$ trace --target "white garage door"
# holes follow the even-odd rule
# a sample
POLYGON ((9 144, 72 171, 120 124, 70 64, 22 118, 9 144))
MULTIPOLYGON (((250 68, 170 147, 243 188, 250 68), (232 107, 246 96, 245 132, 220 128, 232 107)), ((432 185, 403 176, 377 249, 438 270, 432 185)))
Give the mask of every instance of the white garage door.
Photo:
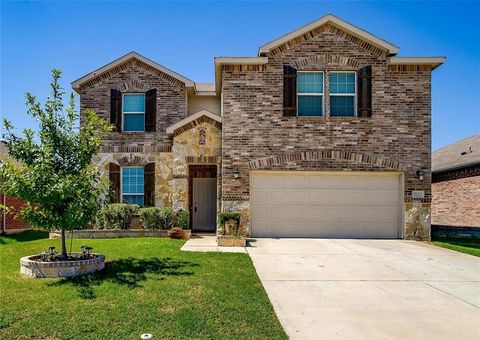
POLYGON ((252 237, 321 237, 344 238, 397 238, 401 237, 399 225, 400 221, 400 173, 356 172, 293 172, 253 171, 251 175, 251 202, 252 208, 251 225, 252 237))

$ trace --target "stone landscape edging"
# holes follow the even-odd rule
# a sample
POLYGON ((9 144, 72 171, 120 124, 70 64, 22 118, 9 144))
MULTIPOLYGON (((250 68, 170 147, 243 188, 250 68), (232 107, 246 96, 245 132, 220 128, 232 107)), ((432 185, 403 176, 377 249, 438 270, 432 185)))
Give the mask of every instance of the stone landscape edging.
MULTIPOLYGON (((82 230, 73 230, 73 239, 96 239, 119 238, 153 237, 162 237, 166 238, 170 237, 170 230, 141 229, 128 229, 124 230, 110 229, 86 229, 82 230)), ((49 239, 61 238, 61 231, 54 231, 49 233, 49 239)), ((183 239, 188 240, 191 235, 191 230, 184 230, 185 235, 183 239)), ((72 231, 66 231, 65 233, 66 238, 72 238, 72 231)))
MULTIPOLYGON (((20 271, 22 275, 34 278, 72 277, 91 273, 97 271, 103 270, 105 266, 105 256, 102 254, 92 254, 93 258, 88 258, 79 260, 63 261, 54 261, 50 262, 37 260, 32 258, 40 256, 41 255, 33 255, 22 257, 20 260, 20 271)), ((77 255, 80 253, 75 253, 73 254, 77 255)))

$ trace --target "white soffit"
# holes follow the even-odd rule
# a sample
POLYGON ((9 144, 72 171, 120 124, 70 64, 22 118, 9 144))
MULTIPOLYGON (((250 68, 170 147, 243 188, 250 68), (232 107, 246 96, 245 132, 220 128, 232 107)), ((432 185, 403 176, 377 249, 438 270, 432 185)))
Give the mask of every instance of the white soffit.
POLYGON ((436 57, 392 57, 388 59, 388 63, 391 65, 431 65, 433 69, 445 63, 446 59, 446 57, 442 56, 438 56, 436 57))
POLYGON ((342 29, 359 38, 387 51, 391 55, 396 55, 400 48, 374 35, 347 22, 331 14, 327 14, 311 23, 301 27, 300 28, 267 43, 259 48, 258 56, 260 56, 268 52, 272 49, 282 44, 306 33, 322 25, 329 23, 342 29))

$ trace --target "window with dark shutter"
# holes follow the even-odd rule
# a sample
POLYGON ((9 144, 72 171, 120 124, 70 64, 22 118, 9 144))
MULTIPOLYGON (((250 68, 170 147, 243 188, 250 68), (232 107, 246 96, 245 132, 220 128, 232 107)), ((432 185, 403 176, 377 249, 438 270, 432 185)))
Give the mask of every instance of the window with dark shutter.
POLYGON ((283 113, 284 116, 296 116, 297 110, 296 100, 297 92, 296 86, 297 84, 297 70, 289 65, 284 65, 283 68, 283 113))
POLYGON ((152 89, 146 92, 146 98, 145 119, 145 131, 150 132, 155 132, 156 130, 156 89, 152 89))
POLYGON ((155 163, 150 163, 145 166, 144 171, 144 198, 145 206, 155 206, 155 163))
POLYGON ((115 125, 117 133, 122 131, 122 92, 118 90, 114 89, 111 89, 111 93, 110 97, 111 101, 110 110, 110 123, 114 125, 115 125))
POLYGON ((109 175, 110 199, 112 203, 120 203, 120 166, 116 164, 112 163, 109 163, 109 175))
POLYGON ((368 65, 363 67, 358 70, 357 77, 358 101, 357 113, 358 117, 372 117, 372 66, 368 65))

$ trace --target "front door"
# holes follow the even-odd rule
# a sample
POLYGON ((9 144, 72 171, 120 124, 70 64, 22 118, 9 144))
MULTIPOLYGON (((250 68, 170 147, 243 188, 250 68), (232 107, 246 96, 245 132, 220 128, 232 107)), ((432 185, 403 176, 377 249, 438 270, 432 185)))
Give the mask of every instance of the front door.
POLYGON ((199 231, 216 231, 216 178, 193 178, 193 229, 199 231))

